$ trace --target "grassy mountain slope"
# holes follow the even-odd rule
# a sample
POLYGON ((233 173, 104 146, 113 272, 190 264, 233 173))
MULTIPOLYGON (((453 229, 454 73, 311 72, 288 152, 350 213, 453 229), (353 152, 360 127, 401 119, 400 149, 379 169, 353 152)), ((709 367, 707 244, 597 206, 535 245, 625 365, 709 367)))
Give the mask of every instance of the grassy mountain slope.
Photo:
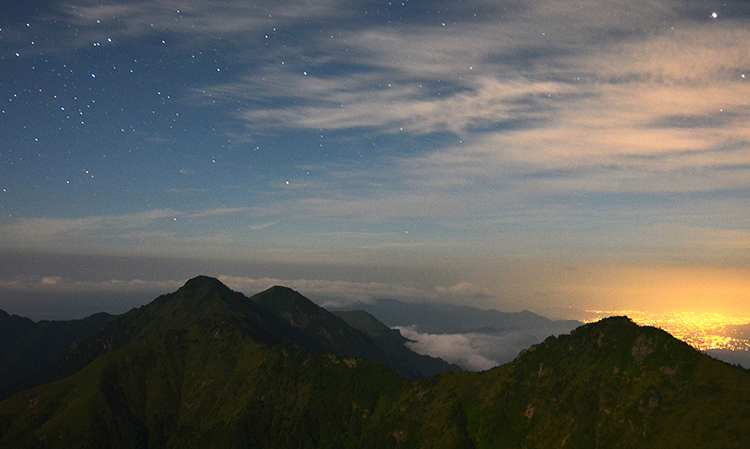
POLYGON ((412 378, 422 378, 438 372, 450 371, 455 368, 439 359, 403 358, 403 350, 396 354, 389 354, 362 333, 294 291, 284 287, 275 287, 249 298, 238 292, 233 291, 216 279, 204 276, 200 276, 190 280, 176 292, 160 296, 150 303, 121 315, 96 331, 65 356, 61 362, 31 379, 27 385, 29 387, 57 380, 73 374, 101 356, 118 349, 126 344, 173 330, 184 330, 205 319, 216 316, 237 318, 245 322, 255 341, 271 344, 292 341, 314 351, 339 353, 343 355, 375 360, 388 366, 401 375, 412 378), (413 360, 419 364, 411 366, 413 360))
POLYGON ((218 315, 196 324, 188 330, 170 331, 129 344, 97 360, 74 376, 21 393, 0 404, 0 447, 181 447, 356 447, 358 442, 366 438, 367 424, 375 409, 391 402, 408 381, 375 362, 320 354, 292 344, 269 345, 256 342, 253 331, 243 321, 224 318, 218 315))
POLYGON ((390 420, 388 430, 402 436, 404 447, 546 448, 559 447, 592 448, 745 448, 750 436, 750 373, 707 357, 658 329, 637 326, 625 318, 612 318, 577 329, 573 334, 549 339, 531 349, 512 363, 483 373, 462 373, 416 384, 391 411, 398 417, 390 420), (448 438, 429 432, 434 428, 451 429, 448 438))
POLYGON ((216 279, 204 276, 200 276, 190 280, 176 292, 160 296, 150 303, 126 313, 106 324, 83 341, 58 364, 47 371, 39 374, 36 380, 37 385, 66 377, 78 371, 99 357, 115 350, 131 342, 150 337, 169 330, 186 329, 198 322, 215 315, 226 316, 242 316, 244 320, 251 323, 255 338, 260 341, 277 342, 287 339, 294 339, 299 336, 274 315, 253 303, 240 293, 231 290, 216 279))
MULTIPOLYGON (((324 314, 301 300, 289 289, 278 290, 280 302, 263 295, 250 301, 271 315, 267 320, 254 312, 237 312, 254 306, 238 296, 241 306, 198 319, 187 327, 162 326, 109 351, 72 376, 15 395, 0 403, 0 447, 138 447, 161 448, 191 447, 338 448, 554 448, 741 448, 750 440, 750 372, 709 358, 658 329, 638 326, 622 316, 580 327, 571 334, 550 338, 523 353, 511 363, 482 373, 444 374, 420 381, 409 381, 374 361, 316 351, 295 340, 280 339, 280 333, 299 332, 315 341, 336 343, 339 327, 324 314)), ((196 299, 204 307, 225 307, 201 301, 217 293, 212 279, 189 284, 197 297, 179 296, 188 308, 196 299)), ((182 312, 179 306, 158 304, 174 315, 182 312)), ((378 326, 361 325, 373 333, 378 326)))

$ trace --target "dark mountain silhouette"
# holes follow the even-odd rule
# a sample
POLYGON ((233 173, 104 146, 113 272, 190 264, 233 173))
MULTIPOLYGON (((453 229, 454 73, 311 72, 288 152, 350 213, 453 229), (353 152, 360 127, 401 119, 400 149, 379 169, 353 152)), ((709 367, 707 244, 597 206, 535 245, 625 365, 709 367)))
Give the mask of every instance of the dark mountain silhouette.
POLYGON ((438 359, 429 357, 430 363, 425 364, 422 356, 409 358, 402 350, 390 355, 363 333, 291 289, 277 286, 249 298, 238 292, 233 291, 216 279, 204 276, 200 276, 190 280, 176 292, 160 296, 150 303, 113 319, 82 341, 57 364, 36 374, 23 383, 10 386, 10 392, 64 378, 77 372, 98 358, 127 344, 172 330, 185 330, 203 320, 216 316, 242 321, 254 340, 266 344, 278 344, 285 341, 292 341, 316 352, 333 352, 341 355, 375 360, 389 367, 399 374, 414 379, 426 377, 441 372, 454 371, 458 368, 438 359), (415 360, 420 362, 416 367, 409 364, 415 360))
POLYGON ((166 295, 105 325, 88 344, 101 355, 71 376, 16 394, 0 403, 0 447, 24 448, 49 447, 227 448, 242 447, 287 448, 319 447, 522 448, 742 448, 750 439, 750 372, 710 358, 659 329, 639 326, 622 316, 579 327, 569 334, 549 338, 523 352, 512 363, 479 373, 446 373, 418 381, 405 378, 379 362, 337 352, 359 352, 359 344, 340 342, 345 338, 384 337, 376 347, 387 347, 394 338, 362 312, 332 316, 289 289, 277 287, 250 298, 231 291, 212 278, 195 278, 175 293, 166 295), (354 322, 364 333, 345 323, 354 322))
POLYGON ((136 341, 105 355, 71 377, 15 395, 0 404, 0 447, 264 447, 279 448, 302 447, 398 447, 631 448, 742 448, 750 437, 750 373, 712 359, 657 329, 637 326, 622 316, 584 326, 569 335, 549 339, 520 355, 513 363, 481 373, 446 374, 420 381, 409 381, 376 362, 315 352, 289 342, 270 345, 258 342, 246 321, 215 315, 183 330, 171 330, 136 341))
POLYGON ((710 349, 703 352, 710 356, 734 365, 739 365, 746 369, 750 369, 750 351, 744 350, 716 349, 710 349))
POLYGON ((403 346, 405 339, 401 340, 399 345, 389 345, 382 339, 372 338, 367 331, 379 325, 387 329, 382 323, 370 323, 372 327, 364 329, 355 325, 362 322, 347 320, 342 316, 338 316, 315 304, 294 290, 284 287, 276 286, 249 298, 254 302, 285 320, 291 326, 304 334, 305 338, 312 342, 308 347, 324 352, 332 352, 344 356, 375 360, 389 367, 398 373, 413 379, 428 377, 432 375, 450 371, 460 371, 459 367, 448 364, 442 360, 417 354, 403 346))
POLYGON ((0 309, 0 399, 4 399, 13 392, 22 389, 28 377, 58 362, 76 345, 107 322, 113 320, 115 316, 104 313, 99 313, 83 319, 67 321, 43 321, 35 322, 27 318, 8 314, 0 309))
POLYGON ((445 304, 408 303, 391 299, 379 299, 369 304, 356 305, 375 317, 387 326, 392 327, 400 326, 404 327, 416 326, 418 331, 423 333, 444 334, 477 332, 482 333, 498 333, 512 331, 524 331, 532 329, 550 329, 548 334, 566 333, 583 323, 570 320, 554 321, 529 311, 515 312, 502 312, 495 310, 486 310, 468 306, 460 306, 445 304))

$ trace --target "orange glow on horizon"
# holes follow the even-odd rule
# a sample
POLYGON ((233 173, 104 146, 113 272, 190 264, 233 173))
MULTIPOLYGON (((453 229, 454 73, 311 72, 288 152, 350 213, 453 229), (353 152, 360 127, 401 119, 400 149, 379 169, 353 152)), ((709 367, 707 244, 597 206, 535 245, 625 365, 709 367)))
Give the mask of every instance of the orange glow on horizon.
POLYGON ((569 284, 565 288, 568 294, 574 294, 576 290, 582 293, 586 305, 582 308, 616 310, 638 310, 656 313, 673 313, 720 314, 727 317, 750 316, 750 268, 696 266, 660 265, 651 264, 644 266, 623 266, 599 267, 578 285, 569 284))
POLYGON ((675 312, 667 313, 658 313, 630 310, 607 311, 599 310, 588 310, 597 317, 582 321, 587 322, 593 322, 609 316, 629 316, 636 324, 661 328, 677 338, 702 351, 717 349, 740 351, 750 351, 750 340, 734 334, 729 327, 750 324, 750 318, 730 316, 718 313, 675 312))

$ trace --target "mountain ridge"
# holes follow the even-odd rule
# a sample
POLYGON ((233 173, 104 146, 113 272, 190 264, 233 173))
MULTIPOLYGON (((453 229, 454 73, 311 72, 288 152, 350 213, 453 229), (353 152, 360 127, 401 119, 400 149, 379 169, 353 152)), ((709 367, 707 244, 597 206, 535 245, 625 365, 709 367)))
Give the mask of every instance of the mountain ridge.
POLYGON ((230 447, 411 448, 415 447, 616 448, 743 447, 750 435, 750 372, 709 358, 659 329, 639 326, 620 316, 581 326, 572 333, 550 338, 520 354, 512 363, 479 373, 446 373, 416 382, 406 379, 374 361, 318 353, 288 341, 274 346, 255 341, 248 321, 215 314, 186 329, 166 331, 126 345, 103 356, 73 376, 20 393, 0 403, 0 445, 12 447, 181 447, 230 447))
POLYGON ((555 321, 527 310, 519 312, 503 312, 492 309, 487 310, 469 306, 461 306, 449 304, 438 304, 410 303, 388 298, 381 298, 369 303, 357 304, 356 308, 361 309, 376 317, 380 321, 390 327, 402 327, 415 326, 420 333, 441 334, 480 332, 487 333, 502 332, 540 328, 548 328, 562 332, 567 332, 583 323, 577 321, 569 320, 555 321))
POLYGON ((286 287, 276 286, 250 297, 232 290, 217 279, 206 276, 198 276, 189 280, 175 292, 159 296, 148 304, 131 310, 109 321, 82 341, 59 362, 48 369, 37 373, 22 384, 17 385, 9 392, 14 393, 22 389, 64 378, 75 373, 101 356, 118 349, 126 344, 173 330, 187 329, 200 321, 216 315, 246 321, 249 325, 248 330, 255 340, 267 344, 278 344, 287 340, 294 341, 316 352, 335 352, 343 355, 376 360, 406 377, 416 378, 457 369, 445 362, 435 359, 426 372, 420 372, 421 367, 410 366, 411 358, 400 354, 388 354, 364 334, 295 291, 286 287))
POLYGON ((73 375, 26 390, 0 402, 0 446, 17 448, 60 447, 238 448, 242 447, 395 448, 557 448, 741 448, 750 438, 750 371, 712 359, 660 329, 635 324, 626 317, 613 317, 578 327, 570 333, 551 337, 522 351, 511 363, 481 372, 444 373, 420 380, 410 380, 377 361, 335 351, 318 351, 304 342, 337 345, 338 330, 349 329, 342 337, 356 335, 395 336, 364 311, 336 316, 312 304, 292 289, 274 288, 249 298, 216 284, 218 280, 200 278, 171 294, 157 298, 153 309, 144 306, 105 325, 104 339, 93 342, 108 349, 73 375), (222 312, 193 316, 188 324, 177 325, 179 315, 196 307, 222 312), (109 332, 119 328, 132 338, 115 347, 119 337, 109 332), (158 325, 144 319, 152 314, 166 320, 158 325), (362 332, 346 324, 346 319, 358 325, 362 332))

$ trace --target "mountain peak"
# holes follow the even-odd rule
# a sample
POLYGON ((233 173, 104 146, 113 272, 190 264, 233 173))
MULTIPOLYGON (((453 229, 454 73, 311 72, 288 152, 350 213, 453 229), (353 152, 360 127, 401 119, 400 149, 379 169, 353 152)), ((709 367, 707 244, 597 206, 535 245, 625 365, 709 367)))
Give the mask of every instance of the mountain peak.
POLYGON ((605 372, 627 373, 631 376, 644 376, 648 373, 678 372, 683 367, 696 363, 701 354, 686 343, 675 338, 662 329, 638 325, 626 316, 614 316, 579 327, 569 334, 556 337, 551 337, 521 353, 515 363, 520 365, 536 366, 541 363, 548 367, 557 364, 577 364, 581 370, 597 371, 601 376, 605 372))
POLYGON ((215 278, 208 276, 203 275, 199 275, 188 280, 180 289, 185 289, 189 291, 194 291, 204 289, 211 289, 228 290, 230 289, 219 280, 215 278))
POLYGON ((308 299, 298 292, 290 288, 282 286, 276 285, 264 291, 252 296, 250 299, 257 304, 267 309, 275 311, 277 313, 291 313, 296 314, 300 313, 311 314, 320 314, 326 312, 325 310, 308 299))

